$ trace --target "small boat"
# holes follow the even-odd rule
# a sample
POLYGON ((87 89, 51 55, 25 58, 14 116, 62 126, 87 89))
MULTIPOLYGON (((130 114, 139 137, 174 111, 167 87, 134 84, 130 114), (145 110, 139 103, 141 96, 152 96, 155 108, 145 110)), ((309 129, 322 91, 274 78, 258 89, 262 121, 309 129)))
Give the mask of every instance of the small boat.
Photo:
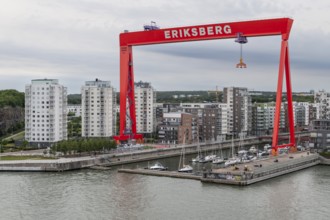
POLYGON ((192 161, 193 162, 195 163, 200 161, 202 158, 203 157, 197 156, 195 157, 197 158, 193 158, 192 161))
POLYGON ((257 151, 256 147, 252 146, 249 150, 249 152, 255 154, 253 153, 257 153, 257 151))
POLYGON ((156 162, 153 166, 149 167, 150 170, 159 170, 160 171, 167 170, 167 167, 164 167, 160 162, 156 162))
POLYGON ((201 163, 207 163, 208 161, 203 157, 201 157, 198 162, 201 163))
MULTIPOLYGON (((185 164, 185 146, 182 147, 182 148, 179 164, 178 172, 184 172, 189 173, 193 172, 193 168, 189 165, 185 164)), ((183 144, 185 144, 185 136, 184 134, 184 139, 183 144)))
POLYGON ((215 164, 220 164, 225 163, 225 160, 220 157, 217 157, 213 159, 212 163, 215 164))
POLYGON ((189 173, 193 172, 193 168, 189 165, 183 165, 183 167, 177 171, 180 172, 184 172, 189 173))
POLYGON ((206 162, 210 162, 214 160, 217 156, 218 155, 207 155, 209 156, 205 156, 205 160, 206 162))
POLYGON ((225 163, 226 168, 228 166, 239 164, 238 163, 240 162, 239 158, 232 158, 228 159, 225 163))

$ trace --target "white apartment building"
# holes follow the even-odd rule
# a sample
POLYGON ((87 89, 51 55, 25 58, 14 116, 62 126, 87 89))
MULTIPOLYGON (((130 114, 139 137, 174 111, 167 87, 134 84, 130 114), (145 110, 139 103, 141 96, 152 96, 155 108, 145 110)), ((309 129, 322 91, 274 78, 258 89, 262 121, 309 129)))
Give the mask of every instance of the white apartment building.
POLYGON ((115 135, 116 131, 116 94, 115 89, 111 86, 110 81, 102 81, 98 79, 94 81, 86 81, 84 86, 81 87, 82 107, 82 137, 109 137, 115 135))
POLYGON ((150 83, 139 81, 141 82, 134 83, 135 98, 136 120, 136 124, 137 132, 140 133, 151 133, 155 131, 156 129, 156 108, 154 104, 156 103, 156 93, 150 83))
POLYGON ((67 88, 59 84, 57 79, 34 79, 31 84, 25 86, 25 139, 32 145, 40 147, 46 147, 52 143, 67 139, 67 88))

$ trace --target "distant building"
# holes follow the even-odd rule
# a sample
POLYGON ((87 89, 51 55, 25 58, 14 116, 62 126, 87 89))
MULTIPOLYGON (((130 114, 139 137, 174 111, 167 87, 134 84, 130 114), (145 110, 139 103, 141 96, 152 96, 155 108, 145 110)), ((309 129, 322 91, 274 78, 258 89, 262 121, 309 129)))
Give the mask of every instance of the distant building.
POLYGON ((59 84, 57 79, 34 79, 31 84, 25 86, 25 139, 32 145, 39 147, 46 147, 56 142, 67 139, 67 88, 59 84))
POLYGON ((81 104, 68 104, 67 107, 67 112, 69 113, 73 113, 75 117, 80 117, 82 113, 82 108, 81 104))
MULTIPOLYGON (((252 112, 252 134, 255 135, 261 135, 270 134, 273 132, 275 113, 275 103, 265 103, 261 104, 257 103, 253 105, 252 112)), ((285 117, 284 106, 282 102, 281 109, 279 127, 283 131, 286 127, 286 122, 285 117)))
POLYGON ((330 149, 330 120, 324 119, 318 119, 320 120, 316 120, 312 121, 310 128, 311 137, 310 140, 310 147, 312 147, 318 150, 319 151, 327 150, 330 149))
POLYGON ((316 92, 314 94, 314 103, 319 105, 319 118, 317 119, 330 119, 330 93, 329 93, 324 90, 320 90, 322 91, 316 92))
POLYGON ((136 124, 137 132, 140 133, 152 133, 155 131, 156 127, 156 108, 154 104, 156 103, 156 93, 150 83, 139 81, 141 82, 134 83, 135 87, 135 98, 136 120, 136 124))
POLYGON ((162 124, 159 125, 158 132, 158 137, 159 143, 168 144, 191 144, 192 142, 192 121, 193 116, 191 114, 185 113, 176 112, 174 113, 164 113, 163 116, 163 120, 162 124))
POLYGON ((84 86, 81 87, 82 105, 82 137, 108 137, 112 136, 116 134, 116 94, 115 89, 111 86, 110 81, 102 81, 98 79, 94 81, 86 81, 84 86))
POLYGON ((228 112, 227 108, 227 104, 223 103, 182 103, 181 106, 183 112, 189 113, 193 115, 193 119, 196 123, 196 132, 194 132, 195 128, 193 126, 193 141, 197 141, 197 135, 200 141, 207 141, 224 140, 228 132, 227 127, 227 116, 228 112), (198 133, 197 131, 198 128, 198 133))
POLYGON ((223 95, 223 102, 228 105, 228 134, 238 136, 240 133, 244 135, 250 135, 252 128, 252 108, 251 97, 248 92, 247 88, 231 87, 227 87, 229 88, 224 88, 223 95))

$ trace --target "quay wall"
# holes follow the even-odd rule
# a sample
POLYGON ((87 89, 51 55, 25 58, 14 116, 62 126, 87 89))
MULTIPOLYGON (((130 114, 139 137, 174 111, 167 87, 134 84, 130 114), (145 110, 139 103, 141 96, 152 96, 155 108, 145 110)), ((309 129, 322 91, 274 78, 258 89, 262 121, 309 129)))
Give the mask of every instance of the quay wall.
MULTIPOLYGON (((110 166, 127 164, 146 161, 173 157, 180 156, 183 147, 179 145, 175 147, 157 149, 149 150, 137 151, 110 155, 104 156, 104 160, 105 164, 110 166)), ((232 148, 232 144, 230 140, 225 142, 217 143, 201 143, 200 146, 201 153, 209 151, 216 151, 222 149, 228 149, 232 148)), ((239 141, 234 141, 234 145, 236 152, 239 147, 243 148, 247 148, 254 145, 265 144, 254 138, 249 138, 241 142, 239 141)), ((198 154, 198 147, 195 143, 194 145, 185 145, 185 155, 194 154, 198 154)))
POLYGON ((319 156, 320 160, 320 164, 323 165, 330 165, 330 159, 328 159, 322 156, 319 156))
POLYGON ((201 181, 206 182, 219 183, 235 185, 248 185, 283 175, 310 167, 320 164, 320 158, 316 153, 315 155, 311 155, 307 157, 295 159, 291 161, 280 164, 274 164, 270 166, 264 168, 260 168, 259 170, 252 172, 238 172, 216 173, 205 173, 201 181))
POLYGON ((45 171, 56 172, 72 170, 81 169, 93 166, 95 165, 95 159, 70 160, 64 159, 66 160, 57 159, 59 160, 37 160, 39 161, 33 160, 11 161, 1 161, 0 166, 0 171, 45 171))

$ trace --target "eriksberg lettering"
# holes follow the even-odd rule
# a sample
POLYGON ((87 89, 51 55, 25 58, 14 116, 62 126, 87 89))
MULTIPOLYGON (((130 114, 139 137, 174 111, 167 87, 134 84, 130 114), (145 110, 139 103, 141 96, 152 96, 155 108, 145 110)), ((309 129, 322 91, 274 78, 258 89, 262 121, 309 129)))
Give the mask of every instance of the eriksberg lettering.
POLYGON ((169 30, 164 31, 164 35, 165 39, 185 38, 194 37, 206 36, 210 36, 226 34, 231 34, 231 28, 229 25, 219 26, 221 25, 218 25, 214 26, 198 27, 188 28, 184 28, 169 30))

